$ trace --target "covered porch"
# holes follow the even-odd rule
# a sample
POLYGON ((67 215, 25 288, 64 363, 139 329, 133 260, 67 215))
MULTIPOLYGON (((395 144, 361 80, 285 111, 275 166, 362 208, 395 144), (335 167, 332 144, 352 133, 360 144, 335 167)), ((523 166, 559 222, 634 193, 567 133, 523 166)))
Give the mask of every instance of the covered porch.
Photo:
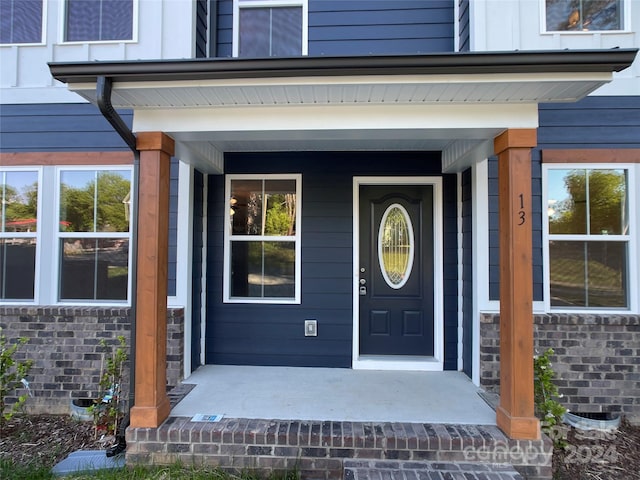
MULTIPOLYGON (((523 52, 347 58, 300 58, 296 59, 150 62, 98 62, 51 65, 54 76, 94 103, 113 98, 116 107, 134 109, 135 149, 140 152, 140 210, 145 213, 138 222, 136 355, 135 364, 135 398, 128 437, 131 447, 128 454, 135 461, 215 457, 218 462, 234 462, 236 458, 247 458, 231 466, 247 467, 263 455, 276 464, 277 451, 287 458, 323 459, 323 472, 337 470, 343 463, 331 461, 334 455, 357 458, 369 453, 373 458, 462 459, 465 445, 544 445, 533 407, 533 350, 531 240, 532 208, 530 150, 536 145, 537 105, 542 102, 576 101, 612 79, 612 72, 627 68, 636 52, 617 49, 608 51, 523 52), (423 393, 413 396, 425 374, 417 382, 405 381, 410 392, 381 409, 383 420, 336 418, 342 407, 334 406, 327 419, 310 416, 301 422, 292 412, 282 419, 274 403, 263 401, 273 409, 250 418, 248 405, 218 422, 190 422, 193 413, 226 414, 220 411, 195 411, 204 405, 196 398, 207 391, 202 383, 172 409, 165 391, 167 215, 168 167, 172 154, 207 173, 223 174, 225 152, 330 151, 441 151, 441 173, 457 173, 493 155, 498 156, 500 211, 500 345, 501 399, 494 414, 473 390, 448 394, 441 383, 425 384, 423 393), (400 412, 411 397, 420 405, 412 418, 396 420, 401 426, 395 432, 393 413, 400 412), (470 422, 443 415, 468 406, 477 416, 470 422), (441 409, 442 418, 425 417, 430 407, 441 409), (359 433, 343 436, 345 421, 359 433), (430 403, 440 393, 446 393, 439 402, 430 403), (330 451, 347 446, 348 451, 330 451)), ((233 374, 211 384, 214 391, 233 391, 236 380, 233 374)), ((354 319, 357 313, 358 267, 356 259, 353 268, 354 319)), ((313 397, 326 408, 335 393, 319 393, 313 397)), ((376 406, 376 397, 360 393, 355 401, 376 406)), ((203 368, 201 376, 215 378, 216 365, 203 368)), ((480 356, 477 349, 470 356, 477 376, 480 356)), ((326 383, 327 392, 340 391, 338 381, 326 383)), ((313 406, 312 400, 301 395, 300 408, 313 406)), ((372 372, 397 378, 408 372, 372 372)), ((475 346, 479 345, 479 330, 474 320, 475 346)), ((191 349, 191 332, 186 332, 185 345, 191 349)), ((314 385, 314 375, 308 375, 309 393, 314 385)), ((457 372, 431 372, 438 375, 463 375, 457 372)))

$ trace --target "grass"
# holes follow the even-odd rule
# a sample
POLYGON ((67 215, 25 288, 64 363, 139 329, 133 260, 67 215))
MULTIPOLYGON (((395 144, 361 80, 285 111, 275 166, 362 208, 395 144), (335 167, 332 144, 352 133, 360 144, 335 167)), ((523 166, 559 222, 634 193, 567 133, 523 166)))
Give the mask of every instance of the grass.
MULTIPOLYGON (((283 472, 273 473, 265 477, 251 472, 245 472, 237 474, 233 474, 214 467, 198 466, 187 466, 178 464, 167 466, 138 466, 94 471, 69 475, 61 477, 70 480, 201 480, 299 480, 298 472, 283 472)), ((0 459, 0 478, 16 480, 51 480, 61 478, 53 475, 49 467, 35 464, 27 465, 16 465, 6 460, 0 459)))

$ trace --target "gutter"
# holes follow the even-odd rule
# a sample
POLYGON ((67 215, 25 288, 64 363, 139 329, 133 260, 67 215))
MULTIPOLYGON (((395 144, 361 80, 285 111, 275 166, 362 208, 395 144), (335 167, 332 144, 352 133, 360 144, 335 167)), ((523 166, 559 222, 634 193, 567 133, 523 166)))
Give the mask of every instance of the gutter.
POLYGON ((133 261, 130 270, 132 282, 130 316, 130 344, 129 367, 129 395, 127 412, 116 433, 116 444, 106 450, 106 457, 112 457, 126 450, 126 439, 125 432, 130 423, 130 411, 135 402, 135 373, 136 351, 136 313, 137 291, 137 232, 138 210, 139 174, 140 154, 136 147, 136 137, 113 107, 111 102, 112 84, 112 79, 104 76, 98 76, 96 84, 96 90, 97 104, 102 114, 133 152, 134 156, 133 171, 133 187, 132 204, 130 212, 132 235, 131 249, 133 261))
POLYGON ((49 63, 50 70, 54 78, 66 84, 92 83, 104 76, 115 82, 133 82, 296 77, 332 77, 362 75, 406 75, 540 73, 587 73, 592 72, 609 73, 626 69, 633 63, 638 49, 613 48, 606 50, 570 50, 487 52, 466 52, 413 55, 384 55, 328 57, 251 58, 221 58, 162 60, 103 61, 58 63, 49 63))

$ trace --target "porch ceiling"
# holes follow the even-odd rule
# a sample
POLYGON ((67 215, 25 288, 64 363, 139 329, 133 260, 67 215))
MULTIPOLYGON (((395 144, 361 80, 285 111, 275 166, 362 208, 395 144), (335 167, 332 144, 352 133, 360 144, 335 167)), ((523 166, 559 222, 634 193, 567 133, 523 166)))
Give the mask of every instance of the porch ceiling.
POLYGON ((537 103, 577 101, 612 79, 612 73, 629 67, 637 52, 634 48, 608 50, 509 52, 470 52, 447 54, 347 57, 305 57, 262 59, 199 59, 152 61, 52 63, 50 69, 55 78, 92 103, 96 103, 96 84, 99 77, 110 78, 113 84, 111 101, 115 108, 134 109, 134 131, 165 131, 193 152, 206 155, 208 151, 321 150, 372 150, 377 149, 444 150, 461 141, 467 146, 491 139, 506 128, 535 128, 537 124, 537 103), (499 112, 492 116, 486 110, 499 112))

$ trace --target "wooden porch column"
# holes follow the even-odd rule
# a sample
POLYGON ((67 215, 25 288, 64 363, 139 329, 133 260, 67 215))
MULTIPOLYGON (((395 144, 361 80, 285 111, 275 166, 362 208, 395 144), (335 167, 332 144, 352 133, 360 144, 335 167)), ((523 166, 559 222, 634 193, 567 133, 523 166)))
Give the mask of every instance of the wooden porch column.
POLYGON ((509 129, 494 139, 494 146, 498 161, 499 205, 500 285, 500 404, 497 410, 497 425, 512 439, 540 439, 540 424, 534 413, 533 345, 532 274, 531 150, 537 143, 537 133, 535 129, 509 129))
POLYGON ((137 147, 140 152, 137 257, 136 355, 135 364, 135 403, 131 410, 130 421, 131 427, 153 428, 159 426, 169 415, 170 405, 166 390, 167 298, 169 190, 170 180, 170 159, 174 152, 174 140, 161 132, 144 132, 137 135, 137 147))

